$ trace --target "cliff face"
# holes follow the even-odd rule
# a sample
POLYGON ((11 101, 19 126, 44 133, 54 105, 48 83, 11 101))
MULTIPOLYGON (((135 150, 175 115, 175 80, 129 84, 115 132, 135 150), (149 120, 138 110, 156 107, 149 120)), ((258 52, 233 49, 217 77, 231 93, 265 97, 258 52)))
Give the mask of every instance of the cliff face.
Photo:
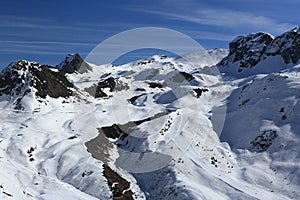
POLYGON ((250 68, 254 68, 259 72, 273 72, 278 69, 283 69, 291 65, 297 64, 300 58, 300 32, 298 27, 279 36, 275 37, 269 34, 260 32, 254 34, 250 34, 246 36, 240 36, 233 40, 229 45, 229 55, 219 62, 218 65, 221 70, 225 70, 221 68, 232 68, 227 70, 238 74, 242 74, 246 71, 250 72, 249 71, 250 68), (269 68, 267 69, 262 69, 262 66, 260 66, 262 62, 264 62, 264 66, 269 68))
POLYGON ((72 94, 72 90, 73 84, 69 82, 62 72, 60 72, 51 66, 43 65, 33 62, 29 62, 24 60, 20 60, 12 63, 0 73, 0 95, 4 98, 9 99, 16 109, 23 110, 22 102, 21 101, 26 95, 30 95, 33 97, 32 101, 36 100, 41 101, 48 96, 53 98, 57 98, 61 97, 66 98, 70 97, 72 94))
POLYGON ((76 54, 71 54, 67 55, 65 59, 58 65, 56 66, 59 70, 60 71, 64 73, 73 73, 77 72, 80 73, 84 73, 92 69, 91 68, 85 61, 84 63, 84 61, 78 53, 74 53, 76 54))

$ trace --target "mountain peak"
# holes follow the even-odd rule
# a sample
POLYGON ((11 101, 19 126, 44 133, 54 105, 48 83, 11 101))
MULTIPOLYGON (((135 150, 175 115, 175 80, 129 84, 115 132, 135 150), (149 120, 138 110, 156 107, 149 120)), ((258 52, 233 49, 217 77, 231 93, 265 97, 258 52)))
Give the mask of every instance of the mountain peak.
POLYGON ((272 39, 276 38, 272 35, 268 33, 262 32, 258 32, 256 33, 252 33, 248 35, 244 36, 238 36, 232 41, 231 42, 231 43, 235 43, 239 41, 249 41, 264 42, 262 41, 272 39))
MULTIPOLYGON (((20 104, 21 100, 29 93, 38 98, 44 99, 48 96, 52 98, 57 98, 61 97, 66 98, 72 95, 72 90, 73 84, 68 81, 64 73, 83 73, 87 71, 91 71, 92 68, 86 63, 84 61, 78 53, 74 54, 68 54, 64 60, 60 64, 55 67, 47 65, 42 65, 36 62, 32 62, 25 60, 18 60, 9 64, 0 74, 0 97, 9 100, 15 104, 17 99, 18 104, 20 104)), ((20 105, 16 106, 20 109, 22 109, 20 105)))
POLYGON ((277 71, 284 68, 288 65, 293 65, 297 63, 300 59, 300 27, 295 28, 282 34, 282 35, 275 37, 267 33, 262 32, 254 33, 244 36, 239 36, 232 41, 229 45, 230 50, 228 56, 223 59, 218 65, 224 67, 231 66, 230 71, 234 71, 240 74, 246 71, 249 73, 257 73, 252 70, 252 72, 249 71, 250 68, 256 67, 256 71, 259 71, 265 73, 270 72, 277 71), (257 67, 262 61, 267 62, 273 63, 277 63, 278 66, 272 68, 266 69, 266 67, 257 67))
POLYGON ((300 34, 300 27, 296 27, 294 28, 289 32, 294 32, 298 34, 300 34))
POLYGON ((220 65, 227 65, 231 63, 239 63, 239 67, 240 67, 238 71, 241 71, 243 67, 244 68, 250 68, 256 65, 261 59, 263 55, 266 50, 266 47, 271 43, 274 38, 272 35, 266 33, 261 32, 250 34, 246 36, 239 36, 232 41, 229 45, 229 52, 228 57, 225 57, 220 63, 220 65))
POLYGON ((58 69, 58 70, 63 72, 64 73, 73 73, 77 72, 80 73, 84 73, 88 71, 91 71, 92 69, 82 58, 78 53, 73 53, 75 54, 68 54, 65 58, 60 64, 56 66, 58 69))
POLYGON ((30 93, 31 94, 39 99, 43 99, 47 96, 54 98, 62 97, 66 98, 72 95, 72 90, 69 89, 74 86, 66 78, 64 74, 55 69, 51 66, 45 65, 40 65, 39 63, 26 61, 27 60, 18 60, 8 65, 0 74, 0 96, 12 102, 16 109, 25 109, 22 105, 21 100, 30 93))

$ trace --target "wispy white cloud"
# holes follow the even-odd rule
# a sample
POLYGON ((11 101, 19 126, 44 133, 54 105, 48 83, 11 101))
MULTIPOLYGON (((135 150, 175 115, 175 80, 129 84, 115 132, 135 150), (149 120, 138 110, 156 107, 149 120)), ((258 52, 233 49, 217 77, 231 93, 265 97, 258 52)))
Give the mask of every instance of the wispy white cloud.
POLYGON ((225 41, 227 42, 232 40, 238 35, 234 34, 224 33, 220 32, 216 32, 201 30, 189 30, 187 27, 186 29, 176 28, 180 31, 186 34, 194 39, 199 40, 208 40, 225 41))
POLYGON ((25 54, 46 55, 65 55, 70 52, 76 52, 80 51, 82 53, 86 53, 96 46, 97 44, 81 42, 72 42, 50 41, 20 41, 8 40, 6 41, 0 41, 0 52, 5 53, 20 53, 25 54))
POLYGON ((3 21, 24 21, 29 22, 27 21, 34 22, 53 22, 53 20, 44 18, 40 18, 26 17, 14 15, 0 15, 0 20, 3 21))
MULTIPOLYGON (((27 54, 44 55, 61 55, 65 56, 66 54, 66 52, 60 51, 62 52, 58 51, 54 51, 56 52, 50 51, 45 51, 47 50, 42 51, 34 50, 26 50, 10 49, 2 49, 1 47, 0 52, 7 53, 18 53, 27 54)), ((85 53, 86 55, 86 52, 85 53)))
POLYGON ((161 16, 167 19, 174 20, 196 23, 197 24, 214 26, 226 28, 242 29, 251 31, 251 30, 255 31, 262 30, 276 34, 284 32, 291 28, 295 26, 295 25, 288 23, 282 23, 270 18, 263 16, 258 16, 252 13, 244 12, 233 10, 221 9, 207 8, 203 6, 199 8, 196 6, 190 9, 173 9, 163 10, 165 9, 157 10, 153 10, 141 7, 133 8, 134 11, 152 14, 161 16))
POLYGON ((0 33, 1 37, 0 44, 0 52, 11 54, 17 53, 24 54, 47 55, 65 55, 70 52, 75 52, 86 53, 94 48, 98 44, 94 41, 101 41, 102 38, 98 37, 104 33, 110 33, 113 27, 109 24, 105 25, 106 24, 101 25, 96 23, 70 22, 67 25, 50 19, 24 17, 7 15, 0 15, 0 33), (54 41, 59 38, 60 41, 54 41))
POLYGON ((109 32, 109 27, 112 28, 110 23, 105 24, 89 23, 85 23, 75 22, 66 24, 62 24, 59 22, 54 20, 43 18, 35 18, 25 17, 6 15, 0 15, 0 28, 18 28, 39 29, 47 29, 71 31, 83 31, 88 32, 86 31, 95 32, 109 32))
POLYGON ((43 24, 28 22, 23 22, 15 21, 11 22, 5 21, 7 22, 1 22, 0 20, 0 28, 22 28, 41 29, 53 29, 60 30, 79 31, 85 31, 100 32, 108 32, 108 30, 106 30, 102 27, 86 27, 82 26, 82 27, 74 25, 75 24, 63 25, 57 25, 47 24, 43 24))
POLYGON ((98 44, 94 43, 89 43, 73 42, 68 42, 52 41, 19 41, 7 40, 3 41, 3 40, 1 41, 0 39, 0 43, 11 44, 18 44, 23 45, 23 44, 27 45, 30 44, 34 44, 51 45, 62 45, 79 46, 94 46, 98 44))

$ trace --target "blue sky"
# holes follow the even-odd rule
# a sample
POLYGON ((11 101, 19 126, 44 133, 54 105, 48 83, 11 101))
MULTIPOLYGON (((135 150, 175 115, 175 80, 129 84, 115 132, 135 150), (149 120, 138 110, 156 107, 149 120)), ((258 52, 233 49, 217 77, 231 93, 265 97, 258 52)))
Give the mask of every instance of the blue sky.
POLYGON ((18 0, 1 1, 0 6, 0 69, 6 66, 11 62, 18 59, 25 59, 53 65, 57 64, 69 53, 78 52, 84 57, 99 43, 110 36, 129 29, 141 27, 162 27, 177 30, 193 38, 207 49, 217 47, 228 48, 228 43, 237 36, 260 31, 268 32, 274 35, 278 35, 298 25, 298 8, 300 8, 300 1, 258 0, 211 0, 207 1, 191 0, 134 0, 130 1, 118 0, 105 1, 101 0, 88 0, 84 1, 74 0, 59 1, 55 0, 48 1, 32 0, 28 1, 18 0))

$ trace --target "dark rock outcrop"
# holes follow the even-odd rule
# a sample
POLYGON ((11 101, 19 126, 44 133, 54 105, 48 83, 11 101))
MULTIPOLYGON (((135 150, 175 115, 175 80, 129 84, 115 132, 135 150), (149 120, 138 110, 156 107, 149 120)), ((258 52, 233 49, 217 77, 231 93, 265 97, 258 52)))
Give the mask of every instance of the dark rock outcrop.
POLYGON ((92 70, 92 68, 85 62, 84 61, 78 53, 74 53, 76 54, 71 54, 67 55, 67 56, 60 64, 56 66, 61 72, 66 73, 73 73, 77 72, 80 73, 84 73, 92 70))
MULTIPOLYGON (((300 58, 300 28, 296 28, 276 37, 274 37, 266 33, 261 32, 244 36, 239 36, 230 43, 229 46, 230 51, 228 56, 221 60, 217 65, 222 68, 228 66, 233 65, 237 67, 237 72, 241 73, 246 69, 254 67, 262 61, 275 56, 278 56, 282 58, 284 64, 295 64, 299 62, 300 58)), ((283 69, 286 66, 282 66, 283 69)))
POLYGON ((276 139, 278 136, 277 132, 274 130, 264 130, 262 134, 258 136, 251 142, 252 148, 253 151, 260 152, 266 151, 272 144, 274 139, 276 139))
POLYGON ((129 89, 129 86, 125 83, 117 79, 118 78, 109 77, 99 82, 96 89, 95 98, 108 97, 108 96, 104 91, 105 88, 109 88, 109 92, 111 92, 125 90, 129 89))
POLYGON ((23 60, 19 60, 10 64, 7 68, 4 69, 0 75, 0 96, 5 95, 16 98, 19 103, 23 97, 34 90, 35 91, 35 95, 41 98, 45 98, 48 96, 53 98, 57 98, 62 97, 66 98, 72 95, 72 90, 73 84, 68 81, 62 72, 59 72, 55 70, 52 70, 53 67, 23 60))
POLYGON ((295 64, 299 61, 300 57, 300 28, 298 27, 275 38, 272 42, 267 48, 266 52, 266 56, 270 56, 281 55, 283 59, 285 64, 289 64, 291 63, 295 64))
POLYGON ((50 70, 49 67, 44 65, 39 68, 39 69, 35 68, 31 68, 30 70, 33 76, 34 82, 35 82, 34 86, 37 90, 36 95, 44 99, 47 95, 53 98, 57 98, 62 97, 66 98, 72 95, 72 91, 69 88, 73 87, 73 84, 69 82, 63 74, 59 72, 55 72, 50 70))
POLYGON ((196 97, 199 98, 201 97, 199 96, 201 96, 203 92, 206 92, 210 91, 206 88, 197 88, 192 90, 196 93, 196 97))
POLYGON ((107 179, 108 185, 113 195, 113 200, 133 200, 133 194, 134 194, 130 189, 130 184, 127 180, 122 177, 117 173, 111 169, 108 165, 104 164, 103 165, 103 174, 106 179, 107 179))
POLYGON ((240 67, 243 68, 250 68, 254 66, 260 61, 264 54, 266 50, 268 45, 272 42, 273 38, 271 35, 265 33, 259 32, 259 33, 247 35, 248 36, 240 36, 238 37, 229 44, 229 48, 230 50, 228 56, 224 58, 224 59, 220 61, 219 65, 223 65, 221 66, 227 65, 230 63, 234 63, 239 62, 240 67))

